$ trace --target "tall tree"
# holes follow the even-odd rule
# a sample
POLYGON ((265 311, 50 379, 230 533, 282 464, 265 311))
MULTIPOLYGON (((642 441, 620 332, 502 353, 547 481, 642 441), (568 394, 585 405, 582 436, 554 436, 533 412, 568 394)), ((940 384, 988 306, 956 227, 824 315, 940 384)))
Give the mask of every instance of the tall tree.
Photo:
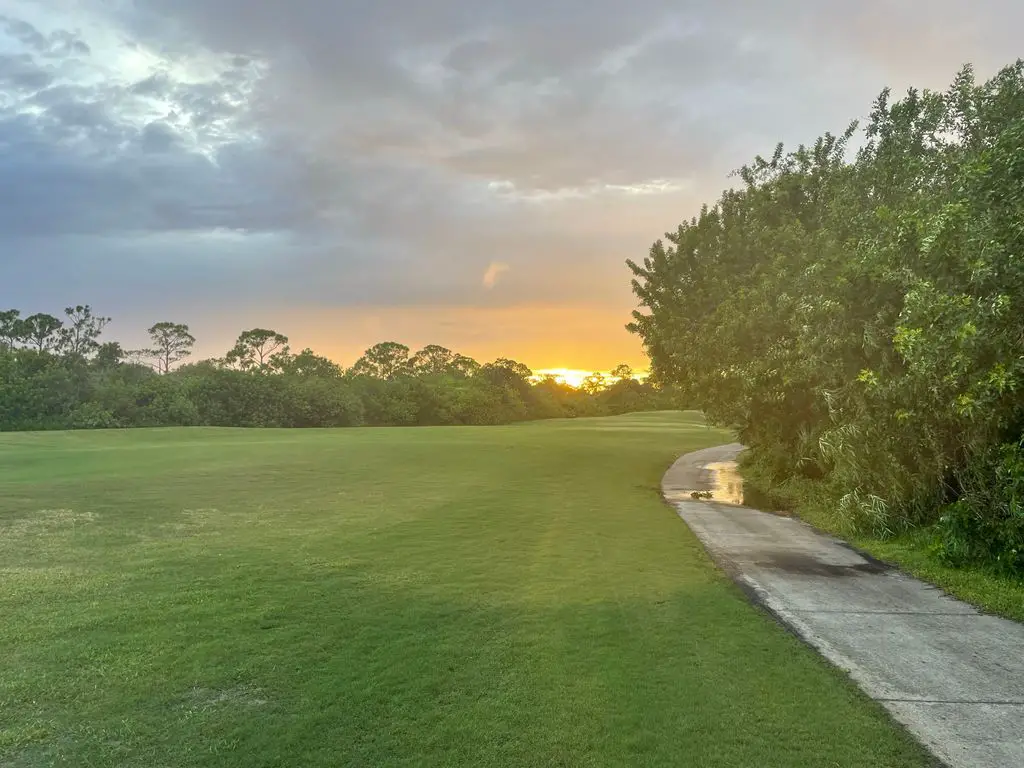
POLYGON ((353 375, 389 380, 410 373, 409 347, 396 342, 389 341, 377 344, 367 350, 352 367, 351 371, 353 375))
POLYGON ((66 307, 65 312, 69 322, 59 330, 59 348, 67 354, 85 356, 89 355, 99 347, 98 339, 106 325, 110 322, 110 318, 94 315, 89 305, 78 305, 74 307, 66 307))
POLYGON ((305 378, 338 378, 343 374, 340 367, 328 358, 315 354, 311 349, 307 348, 296 354, 281 358, 280 368, 284 373, 305 378))
POLYGON ((613 378, 619 381, 630 380, 634 378, 634 371, 628 364, 622 363, 614 367, 610 373, 613 378))
POLYGON ((128 357, 128 353, 124 350, 119 342, 112 341, 101 344, 97 349, 92 362, 98 368, 102 370, 109 370, 117 368, 128 357))
POLYGON ((20 311, 16 309, 9 309, 11 310, 0 311, 0 350, 13 348, 19 342, 23 339, 24 333, 24 322, 20 317, 20 311))
POLYGON ((156 362, 154 366, 159 373, 168 373, 173 365, 190 356, 196 339, 189 331, 188 325, 169 322, 154 323, 147 331, 153 343, 153 348, 147 351, 147 355, 156 362))
POLYGON ((479 362, 467 356, 456 354, 454 359, 451 364, 451 372, 459 376, 466 377, 471 376, 480 370, 481 366, 479 362))
POLYGON ((493 362, 486 365, 485 367, 491 369, 499 369, 507 372, 516 377, 526 380, 533 376, 532 370, 524 364, 514 360, 506 358, 498 358, 493 362))
POLYGON ((485 380, 498 387, 509 387, 523 397, 527 397, 532 389, 529 380, 533 373, 526 365, 507 358, 498 358, 498 359, 481 367, 480 376, 485 380))
POLYGON ((442 346, 436 345, 427 345, 412 356, 409 362, 413 373, 420 376, 441 375, 464 377, 471 375, 480 368, 480 364, 471 358, 454 352, 442 346))
POLYGON ((442 346, 430 344, 414 354, 410 360, 412 371, 417 375, 436 375, 449 373, 454 363, 456 356, 452 351, 442 346))
POLYGON ((51 351, 57 348, 61 341, 60 332, 63 327, 62 321, 51 315, 43 313, 36 313, 22 320, 22 333, 25 340, 38 351, 42 352, 51 351))
POLYGON ((588 394, 594 395, 607 389, 608 385, 607 379, 602 372, 593 372, 584 378, 581 384, 581 389, 588 394))
POLYGON ((278 367, 278 363, 288 354, 288 337, 269 329, 256 328, 241 332, 234 347, 227 353, 225 360, 228 364, 237 366, 243 370, 258 370, 265 371, 278 367))

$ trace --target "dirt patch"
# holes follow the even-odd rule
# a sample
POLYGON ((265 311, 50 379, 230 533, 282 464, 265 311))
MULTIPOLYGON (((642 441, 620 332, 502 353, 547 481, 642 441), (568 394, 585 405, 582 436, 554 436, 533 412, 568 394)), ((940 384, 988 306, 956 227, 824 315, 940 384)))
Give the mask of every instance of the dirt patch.
POLYGON ((209 524, 212 519, 219 514, 219 510, 212 508, 202 508, 198 509, 182 509, 181 518, 174 521, 165 523, 160 526, 162 533, 170 537, 188 537, 202 534, 217 533, 209 524))
POLYGON ((238 686, 230 689, 213 689, 197 687, 190 690, 186 697, 187 706, 191 709, 205 710, 228 706, 259 707, 266 706, 270 701, 264 697, 261 689, 249 686, 238 686))
POLYGON ((0 524, 0 528, 6 537, 26 537, 63 531, 91 523, 95 520, 95 515, 91 512, 80 512, 70 509, 41 509, 28 516, 10 520, 0 524))

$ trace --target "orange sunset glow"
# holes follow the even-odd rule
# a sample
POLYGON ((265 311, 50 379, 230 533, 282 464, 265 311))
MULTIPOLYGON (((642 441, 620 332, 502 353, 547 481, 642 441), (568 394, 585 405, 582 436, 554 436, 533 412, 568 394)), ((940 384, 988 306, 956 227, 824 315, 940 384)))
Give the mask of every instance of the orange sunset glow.
MULTIPOLYGON (((539 380, 549 376, 554 378, 558 382, 574 387, 579 388, 588 377, 594 374, 600 374, 609 382, 614 380, 609 370, 587 370, 562 368, 534 370, 534 379, 539 380)), ((649 373, 645 371, 633 371, 633 377, 639 380, 645 379, 649 373)))
POLYGON ((564 368, 551 368, 551 369, 534 370, 535 378, 539 379, 549 376, 553 377, 556 381, 576 388, 580 387, 585 379, 594 373, 601 373, 607 376, 608 371, 594 371, 564 368))
POLYGON ((429 344, 439 344, 484 363, 500 357, 516 359, 535 371, 562 369, 585 371, 583 378, 592 371, 609 371, 622 362, 641 372, 650 366, 639 339, 626 331, 631 305, 627 297, 618 306, 537 304, 503 307, 360 308, 303 310, 250 307, 232 315, 200 314, 194 323, 201 355, 217 355, 229 348, 241 327, 265 326, 275 328, 288 335, 293 350, 309 347, 345 366, 351 365, 369 346, 384 340, 398 341, 415 351, 429 344))

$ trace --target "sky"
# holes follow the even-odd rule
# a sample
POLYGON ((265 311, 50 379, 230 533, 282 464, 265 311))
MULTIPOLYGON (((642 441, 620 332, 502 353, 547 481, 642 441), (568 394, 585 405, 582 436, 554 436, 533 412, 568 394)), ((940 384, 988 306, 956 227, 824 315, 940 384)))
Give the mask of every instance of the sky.
POLYGON ((540 368, 608 369, 620 361, 644 368, 640 342, 623 330, 634 304, 626 258, 642 259, 650 245, 732 184, 728 173, 783 140, 794 146, 865 115, 883 86, 945 88, 967 61, 986 77, 1023 54, 1024 5, 1017 0, 864 0, 859 3, 741 0, 0 0, 0 306, 60 315, 64 306, 85 303, 113 319, 106 333, 131 347, 145 344, 145 328, 158 321, 187 322, 198 339, 198 356, 220 356, 244 328, 270 327, 347 365, 373 342, 438 343, 485 361, 503 355, 540 368))

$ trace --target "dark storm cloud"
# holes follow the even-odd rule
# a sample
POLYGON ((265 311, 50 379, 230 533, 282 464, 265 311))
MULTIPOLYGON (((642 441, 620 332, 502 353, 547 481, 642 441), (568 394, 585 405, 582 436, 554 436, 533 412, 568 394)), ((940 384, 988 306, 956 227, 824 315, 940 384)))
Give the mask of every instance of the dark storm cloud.
POLYGON ((219 153, 218 163, 183 148, 181 135, 159 120, 131 130, 112 120, 104 103, 70 100, 51 103, 40 116, 8 115, 0 118, 0 232, 23 235, 102 234, 110 236, 141 231, 203 230, 220 227, 258 231, 292 226, 302 218, 295 205, 278 197, 284 173, 275 174, 269 169, 273 162, 262 153, 230 148, 219 153), (272 186, 266 184, 267 175, 273 175, 272 186))
MULTIPOLYGON (((665 0, 563 0, 425 2, 404 0, 389 3, 245 0, 143 0, 139 31, 147 33, 146 21, 165 32, 169 15, 179 20, 180 37, 216 48, 276 57, 275 75, 268 84, 268 117, 284 130, 299 116, 308 140, 324 151, 357 151, 387 157, 401 151, 406 158, 451 167, 455 173, 504 177, 531 187, 556 188, 599 180, 649 177, 658 168, 706 166, 736 121, 777 123, 809 101, 827 113, 854 117, 865 109, 859 101, 894 78, 882 73, 855 78, 864 65, 937 67, 944 84, 967 58, 987 57, 990 33, 1004 26, 996 14, 979 29, 984 10, 948 1, 930 4, 927 14, 916 4, 874 0, 855 7, 795 1, 767 4, 735 0, 682 3, 665 0)), ((988 3, 1002 18, 1023 13, 1010 2, 988 3)))
POLYGON ((295 170, 284 166, 256 142, 225 139, 210 147, 210 140, 245 123, 245 93, 237 69, 250 66, 244 61, 208 82, 182 83, 161 72, 134 82, 92 78, 92 83, 69 82, 59 74, 68 59, 88 55, 88 48, 73 35, 57 32, 45 37, 29 24, 7 21, 8 32, 30 47, 52 53, 55 40, 67 49, 67 55, 49 58, 26 52, 0 55, 0 82, 5 102, 0 115, 0 232, 12 236, 105 235, 114 237, 128 233, 208 230, 222 228, 267 231, 302 225, 301 198, 288 184, 295 170), (146 118, 145 111, 156 99, 168 111, 162 118, 146 118))
POLYGON ((725 187, 727 172, 779 140, 805 141, 863 114, 883 85, 943 87, 965 61, 974 60, 985 75, 1018 55, 1012 32, 1024 18, 1018 3, 996 0, 967 5, 947 0, 927 4, 873 0, 861 3, 641 0, 453 0, 380 2, 321 0, 144 0, 113 7, 98 1, 67 6, 88 11, 55 29, 7 13, 0 26, 18 47, 0 47, 0 238, 12 238, 0 257, 0 278, 14 274, 3 260, 41 258, 60 263, 61 244, 74 237, 77 269, 52 272, 73 275, 82 291, 106 291, 114 275, 128 286, 126 304, 190 292, 220 303, 276 302, 283 305, 418 305, 596 301, 628 309, 628 278, 621 264, 725 187), (488 291, 480 283, 493 262, 509 265, 488 291), (157 64, 125 64, 127 52, 144 51, 157 64))
POLYGON ((625 7, 620 2, 510 3, 506 2, 384 3, 273 2, 143 2, 153 25, 172 12, 183 24, 181 36, 217 48, 261 55, 277 51, 276 66, 264 92, 267 126, 291 136, 297 129, 318 153, 414 163, 449 169, 454 175, 509 179, 525 187, 550 189, 595 183, 608 177, 619 183, 646 177, 669 166, 702 164, 718 131, 712 113, 685 98, 686 82, 713 70, 715 58, 729 67, 736 43, 725 35, 711 57, 687 52, 703 40, 686 35, 688 22, 669 13, 679 4, 654 0, 642 0, 625 7), (703 68, 654 89, 645 83, 646 69, 629 60, 629 47, 644 44, 646 36, 679 34, 678 51, 703 68), (619 69, 607 65, 619 53, 626 59, 619 69))
POLYGON ((0 85, 6 93, 14 93, 19 94, 34 93, 48 86, 53 81, 54 77, 52 73, 46 69, 38 66, 33 56, 29 54, 0 54, 0 85))
POLYGON ((32 24, 20 19, 0 15, 0 28, 4 29, 9 35, 29 47, 43 52, 49 47, 47 38, 38 31, 32 24))
POLYGON ((76 34, 68 30, 56 30, 48 35, 44 35, 34 26, 25 20, 8 16, 0 15, 0 29, 12 38, 37 53, 48 58, 81 55, 88 55, 91 51, 88 45, 76 34))

